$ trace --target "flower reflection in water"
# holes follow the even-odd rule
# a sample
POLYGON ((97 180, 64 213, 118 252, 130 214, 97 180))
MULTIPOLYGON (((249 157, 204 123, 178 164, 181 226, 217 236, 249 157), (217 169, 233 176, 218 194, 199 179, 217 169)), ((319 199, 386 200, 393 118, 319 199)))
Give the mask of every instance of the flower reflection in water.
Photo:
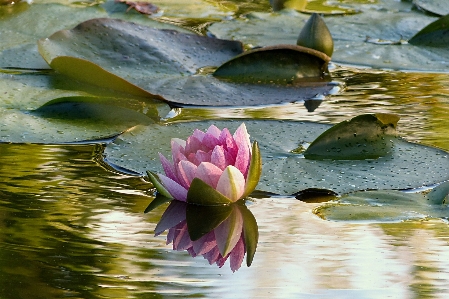
POLYGON ((179 251, 186 250, 193 257, 201 255, 208 260, 210 264, 216 263, 221 268, 225 263, 229 257, 230 263, 230 267, 233 272, 239 269, 246 253, 246 260, 247 266, 251 265, 256 250, 258 239, 258 228, 255 218, 242 201, 227 205, 204 206, 189 204, 174 199, 167 208, 156 227, 155 232, 156 236, 168 229, 167 244, 173 243, 173 249, 179 251))

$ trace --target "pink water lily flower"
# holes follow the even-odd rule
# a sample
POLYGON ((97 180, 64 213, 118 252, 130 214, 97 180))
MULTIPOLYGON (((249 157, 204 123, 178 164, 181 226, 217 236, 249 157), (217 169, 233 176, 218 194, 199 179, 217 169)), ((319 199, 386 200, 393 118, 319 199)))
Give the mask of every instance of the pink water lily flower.
POLYGON ((181 201, 202 204, 213 204, 234 202, 249 195, 256 187, 261 174, 261 160, 258 146, 256 141, 252 146, 244 123, 242 123, 232 136, 227 128, 221 130, 212 124, 205 133, 197 129, 185 141, 174 137, 171 141, 172 157, 171 161, 161 154, 160 158, 165 175, 148 172, 150 179, 155 187, 162 195, 181 201))

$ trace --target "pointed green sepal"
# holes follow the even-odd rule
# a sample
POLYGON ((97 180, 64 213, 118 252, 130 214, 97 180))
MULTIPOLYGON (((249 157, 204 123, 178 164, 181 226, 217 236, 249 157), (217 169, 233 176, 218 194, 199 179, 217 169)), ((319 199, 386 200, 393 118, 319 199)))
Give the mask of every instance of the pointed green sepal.
POLYGON ((158 193, 154 199, 150 203, 144 211, 144 213, 147 213, 164 204, 173 200, 173 198, 169 198, 158 193))
POLYGON ((148 174, 149 179, 158 192, 163 196, 169 198, 173 199, 173 197, 165 187, 159 179, 158 175, 149 171, 147 171, 147 176, 148 174))
POLYGON ((245 190, 243 195, 242 198, 244 198, 251 194, 255 189, 256 188, 261 176, 262 172, 262 161, 260 153, 260 150, 257 141, 253 142, 252 150, 252 154, 249 168, 246 183, 245 190))
POLYGON ((203 206, 191 204, 187 204, 186 216, 187 226, 190 238, 193 242, 197 240, 214 229, 219 225, 225 220, 227 219, 232 211, 231 205, 209 206, 203 206))
POLYGON ((244 205, 238 205, 238 206, 243 218, 243 234, 246 252, 246 262, 248 267, 251 265, 256 251, 259 235, 258 230, 258 226, 256 220, 254 216, 248 208, 244 205))
POLYGON ((190 187, 187 194, 187 203, 208 206, 221 205, 225 205, 233 202, 228 198, 203 181, 198 178, 194 178, 191 183, 190 187))

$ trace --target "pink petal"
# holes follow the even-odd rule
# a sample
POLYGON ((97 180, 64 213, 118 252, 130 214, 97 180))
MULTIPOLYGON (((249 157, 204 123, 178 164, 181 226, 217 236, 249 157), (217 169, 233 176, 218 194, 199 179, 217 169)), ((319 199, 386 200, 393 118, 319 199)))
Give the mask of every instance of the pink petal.
POLYGON ((214 247, 214 248, 205 254, 203 254, 203 257, 208 260, 209 264, 212 264, 216 262, 221 256, 217 247, 214 247))
POLYGON ((249 166, 251 159, 251 145, 249 135, 246 130, 246 126, 243 122, 236 131, 234 135, 234 139, 237 145, 238 149, 236 160, 234 166, 237 167, 244 176, 246 178, 249 166))
POLYGON ((171 147, 173 159, 173 161, 176 165, 176 163, 179 162, 174 159, 179 156, 179 154, 185 155, 185 147, 186 143, 184 140, 177 138, 172 138, 171 141, 171 147))
POLYGON ((187 228, 187 224, 184 220, 182 227, 181 227, 177 229, 177 233, 178 233, 173 242, 173 249, 178 250, 178 251, 185 250, 192 246, 192 242, 189 235, 187 228))
POLYGON ((175 227, 171 228, 170 228, 167 234, 167 239, 166 243, 167 245, 171 243, 172 242, 173 242, 175 235, 175 231, 176 231, 175 227))
POLYGON ((200 141, 201 143, 203 139, 205 135, 205 133, 203 131, 196 129, 195 129, 192 135, 194 137, 200 141))
POLYGON ((215 189, 217 186, 219 180, 223 172, 222 170, 213 164, 208 162, 202 162, 198 167, 196 171, 196 177, 197 177, 215 189))
POLYGON ((224 147, 225 146, 226 151, 233 157, 234 161, 238 151, 238 148, 236 143, 234 139, 231 134, 227 128, 226 128, 224 129, 223 129, 219 139, 220 139, 220 145, 221 143, 224 147))
POLYGON ((177 181, 177 178, 175 169, 172 163, 160 153, 159 154, 160 160, 166 176, 173 180, 177 181))
POLYGON ((201 255, 205 254, 211 250, 216 246, 215 236, 213 231, 211 231, 196 241, 193 242, 193 249, 196 255, 201 255))
POLYGON ((222 170, 224 170, 229 164, 227 163, 226 154, 224 149, 223 146, 216 146, 213 150, 211 154, 211 157, 210 162, 218 167, 222 170))
POLYGON ((161 218, 157 224, 155 230, 155 236, 159 235, 164 231, 173 227, 177 225, 186 219, 186 204, 178 201, 177 202, 173 201, 164 212, 161 218))
POLYGON ((243 238, 241 237, 230 254, 230 267, 233 272, 234 272, 239 269, 243 261, 243 260, 245 253, 245 249, 244 245, 243 238))
POLYGON ((218 138, 210 134, 206 134, 203 139, 202 142, 204 146, 206 146, 209 150, 214 148, 216 145, 220 144, 220 142, 218 138))
POLYGON ((183 160, 178 163, 178 177, 180 181, 180 184, 186 188, 187 190, 190 186, 191 182, 196 176, 197 166, 191 162, 183 160))
POLYGON ((240 170, 230 164, 223 172, 218 181, 217 185, 216 190, 234 202, 240 199, 244 192, 245 186, 245 179, 243 175, 240 170))
POLYGON ((216 262, 216 264, 217 264, 219 268, 223 267, 223 266, 228 258, 229 257, 229 253, 226 257, 223 257, 220 255, 216 262))
POLYGON ((174 199, 178 200, 183 201, 185 202, 187 197, 187 189, 185 188, 175 181, 163 175, 159 174, 159 177, 162 183, 170 194, 172 195, 174 199))
POLYGON ((219 139, 221 132, 222 131, 215 126, 216 125, 211 125, 208 129, 206 133, 207 134, 209 134, 213 136, 218 139, 219 139))
POLYGON ((209 148, 203 144, 201 140, 200 140, 194 136, 191 136, 187 138, 185 150, 185 155, 187 155, 191 153, 196 153, 198 150, 209 151, 209 148))
POLYGON ((211 161, 211 157, 212 153, 211 151, 206 152, 202 151, 197 151, 196 156, 196 161, 198 161, 198 164, 195 165, 199 165, 202 162, 209 162, 211 161))

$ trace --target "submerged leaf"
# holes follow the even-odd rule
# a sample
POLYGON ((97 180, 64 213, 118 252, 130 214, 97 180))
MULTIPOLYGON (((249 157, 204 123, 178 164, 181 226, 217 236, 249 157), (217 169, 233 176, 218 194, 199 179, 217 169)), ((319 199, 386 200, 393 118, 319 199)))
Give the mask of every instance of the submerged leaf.
POLYGON ((449 7, 447 1, 448 0, 413 0, 413 4, 416 5, 419 9, 427 11, 437 15, 444 15, 449 14, 449 7))
MULTIPOLYGON (((337 203, 329 203, 315 209, 314 213, 324 219, 330 220, 351 221, 395 222, 407 220, 430 218, 449 217, 449 210, 448 205, 436 204, 425 195, 418 193, 407 193, 399 191, 389 190, 387 191, 371 191, 357 192, 343 196, 337 203)), ((447 193, 448 188, 446 184, 445 188, 447 193)))
POLYGON ((344 160, 367 159, 373 159, 391 154, 393 146, 392 138, 396 135, 396 126, 399 119, 398 115, 386 114, 368 114, 358 116, 348 121, 344 121, 334 126, 322 134, 310 144, 304 155, 307 159, 340 159, 344 160))
POLYGON ((414 45, 421 46, 438 47, 449 48, 449 15, 446 15, 428 25, 411 38, 408 42, 414 45))

